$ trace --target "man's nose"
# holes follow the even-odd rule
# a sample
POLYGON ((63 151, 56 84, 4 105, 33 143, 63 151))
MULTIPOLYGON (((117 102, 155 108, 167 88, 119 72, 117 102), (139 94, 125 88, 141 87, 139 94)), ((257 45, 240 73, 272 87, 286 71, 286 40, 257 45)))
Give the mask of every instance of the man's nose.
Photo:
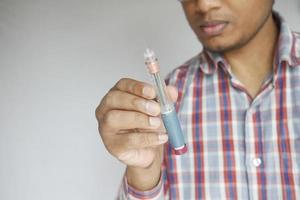
POLYGON ((221 1, 223 0, 196 0, 196 4, 197 8, 196 8, 199 13, 206 13, 214 9, 216 9, 220 7, 221 5, 221 1))

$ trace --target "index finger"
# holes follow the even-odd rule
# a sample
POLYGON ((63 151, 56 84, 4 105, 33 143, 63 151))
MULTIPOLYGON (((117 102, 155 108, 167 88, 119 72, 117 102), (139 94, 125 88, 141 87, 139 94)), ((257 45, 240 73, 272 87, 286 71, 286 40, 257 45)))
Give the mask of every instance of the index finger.
POLYGON ((114 88, 115 89, 116 89, 130 93, 147 99, 153 99, 156 97, 155 90, 150 84, 143 82, 138 81, 133 79, 127 78, 121 78, 116 84, 114 88))

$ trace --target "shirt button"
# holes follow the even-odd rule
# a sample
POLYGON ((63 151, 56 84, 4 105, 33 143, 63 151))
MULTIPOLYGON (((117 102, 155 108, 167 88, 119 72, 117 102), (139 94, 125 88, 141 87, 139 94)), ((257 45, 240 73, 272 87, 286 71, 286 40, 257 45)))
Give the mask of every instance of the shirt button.
POLYGON ((256 167, 260 166, 262 162, 263 161, 259 158, 253 158, 252 160, 252 164, 256 167))

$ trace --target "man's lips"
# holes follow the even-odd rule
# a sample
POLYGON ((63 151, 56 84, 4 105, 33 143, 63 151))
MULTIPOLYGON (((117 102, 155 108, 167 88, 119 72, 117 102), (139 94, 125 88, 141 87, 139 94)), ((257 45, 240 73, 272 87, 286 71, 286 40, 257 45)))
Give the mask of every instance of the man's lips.
POLYGON ((204 22, 199 25, 201 31, 204 35, 209 36, 215 36, 221 34, 227 25, 229 23, 225 21, 207 21, 209 22, 204 22))

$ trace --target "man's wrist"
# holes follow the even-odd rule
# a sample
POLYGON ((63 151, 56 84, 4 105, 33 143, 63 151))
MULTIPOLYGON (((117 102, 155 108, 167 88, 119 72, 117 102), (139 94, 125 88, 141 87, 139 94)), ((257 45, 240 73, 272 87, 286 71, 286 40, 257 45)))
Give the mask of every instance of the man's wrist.
POLYGON ((157 186, 160 180, 161 172, 161 163, 159 159, 156 159, 149 167, 145 168, 140 168, 131 166, 127 166, 126 170, 126 174, 127 182, 130 186, 136 189, 141 191, 145 191, 150 190, 157 186))

